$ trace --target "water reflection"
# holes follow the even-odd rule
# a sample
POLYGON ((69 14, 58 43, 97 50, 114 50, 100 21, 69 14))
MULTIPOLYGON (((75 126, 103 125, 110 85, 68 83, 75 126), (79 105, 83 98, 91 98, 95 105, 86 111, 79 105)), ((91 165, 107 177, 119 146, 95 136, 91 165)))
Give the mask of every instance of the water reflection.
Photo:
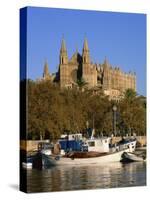
POLYGON ((39 192, 54 191, 75 190, 88 189, 107 188, 118 187, 135 186, 139 186, 146 185, 146 163, 134 163, 124 164, 117 162, 119 163, 115 163, 106 165, 101 165, 77 166, 66 166, 54 167, 50 169, 46 169, 41 171, 35 170, 30 170, 27 172, 28 192, 39 192))

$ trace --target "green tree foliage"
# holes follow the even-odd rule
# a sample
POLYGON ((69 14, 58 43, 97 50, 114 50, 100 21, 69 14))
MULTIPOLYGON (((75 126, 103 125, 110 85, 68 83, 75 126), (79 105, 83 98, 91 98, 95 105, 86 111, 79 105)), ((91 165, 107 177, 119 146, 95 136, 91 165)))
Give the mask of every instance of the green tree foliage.
POLYGON ((85 81, 82 77, 81 79, 77 79, 77 82, 76 82, 79 89, 82 90, 85 88, 88 83, 86 82, 85 81))
POLYGON ((124 124, 129 134, 131 134, 134 132, 138 134, 138 135, 142 135, 146 134, 146 99, 145 97, 137 96, 137 95, 134 90, 129 89, 127 90, 126 90, 124 99, 120 102, 119 107, 120 105, 120 112, 122 116, 122 118, 124 122, 124 124))
POLYGON ((126 100, 131 101, 129 100, 134 100, 137 95, 137 93, 132 89, 128 89, 124 92, 124 96, 126 100))
MULTIPOLYGON (((112 107, 114 103, 108 100, 107 96, 101 94, 97 95, 92 93, 94 92, 87 90, 83 91, 79 89, 74 89, 70 90, 66 89, 60 90, 59 86, 52 84, 48 81, 36 82, 31 80, 27 80, 27 86, 28 94, 26 102, 27 102, 27 128, 28 138, 36 139, 40 139, 47 138, 56 139, 60 137, 60 135, 66 132, 71 133, 79 132, 86 133, 87 125, 87 121, 90 128, 94 127, 96 131, 96 134, 104 133, 108 135, 112 133, 113 129, 112 123, 113 119, 112 107)), ((117 112, 119 113, 119 117, 117 119, 117 132, 135 132, 140 135, 145 134, 146 128, 146 101, 145 97, 138 96, 135 94, 133 95, 132 91, 126 91, 124 99, 117 103, 117 112)), ((81 87, 86 84, 81 83, 81 87)))

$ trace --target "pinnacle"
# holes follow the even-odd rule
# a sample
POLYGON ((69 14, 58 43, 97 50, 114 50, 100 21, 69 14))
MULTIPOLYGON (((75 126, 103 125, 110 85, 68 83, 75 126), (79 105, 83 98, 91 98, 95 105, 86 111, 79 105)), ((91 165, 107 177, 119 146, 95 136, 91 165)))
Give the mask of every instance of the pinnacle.
POLYGON ((84 42, 83 50, 85 51, 89 51, 87 39, 85 37, 84 42))
POLYGON ((47 61, 45 61, 44 68, 44 74, 48 74, 49 72, 48 65, 47 61))
POLYGON ((62 39, 61 48, 61 52, 66 52, 67 50, 66 51, 66 46, 64 38, 62 39))

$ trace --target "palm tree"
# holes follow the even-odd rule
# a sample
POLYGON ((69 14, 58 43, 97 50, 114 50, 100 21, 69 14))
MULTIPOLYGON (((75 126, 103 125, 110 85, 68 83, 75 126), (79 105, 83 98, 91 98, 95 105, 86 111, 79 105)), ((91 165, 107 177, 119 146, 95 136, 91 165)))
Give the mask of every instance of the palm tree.
POLYGON ((82 90, 85 86, 86 84, 87 86, 87 82, 85 82, 85 81, 82 77, 81 79, 77 79, 77 84, 80 90, 82 90))
POLYGON ((135 98, 137 95, 136 91, 132 89, 128 88, 130 89, 128 89, 124 92, 124 96, 126 100, 127 99, 130 100, 135 98))

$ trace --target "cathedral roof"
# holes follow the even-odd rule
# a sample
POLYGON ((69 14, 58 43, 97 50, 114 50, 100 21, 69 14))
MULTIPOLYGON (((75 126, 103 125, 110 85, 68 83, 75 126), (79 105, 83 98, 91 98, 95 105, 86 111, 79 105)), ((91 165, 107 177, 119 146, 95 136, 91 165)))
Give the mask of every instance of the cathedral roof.
POLYGON ((79 53, 75 52, 72 56, 70 60, 68 61, 72 63, 77 63, 77 54, 79 53))
POLYGON ((72 56, 70 60, 69 61, 70 64, 77 64, 78 63, 79 64, 81 62, 82 56, 80 55, 81 54, 76 51, 72 56))

